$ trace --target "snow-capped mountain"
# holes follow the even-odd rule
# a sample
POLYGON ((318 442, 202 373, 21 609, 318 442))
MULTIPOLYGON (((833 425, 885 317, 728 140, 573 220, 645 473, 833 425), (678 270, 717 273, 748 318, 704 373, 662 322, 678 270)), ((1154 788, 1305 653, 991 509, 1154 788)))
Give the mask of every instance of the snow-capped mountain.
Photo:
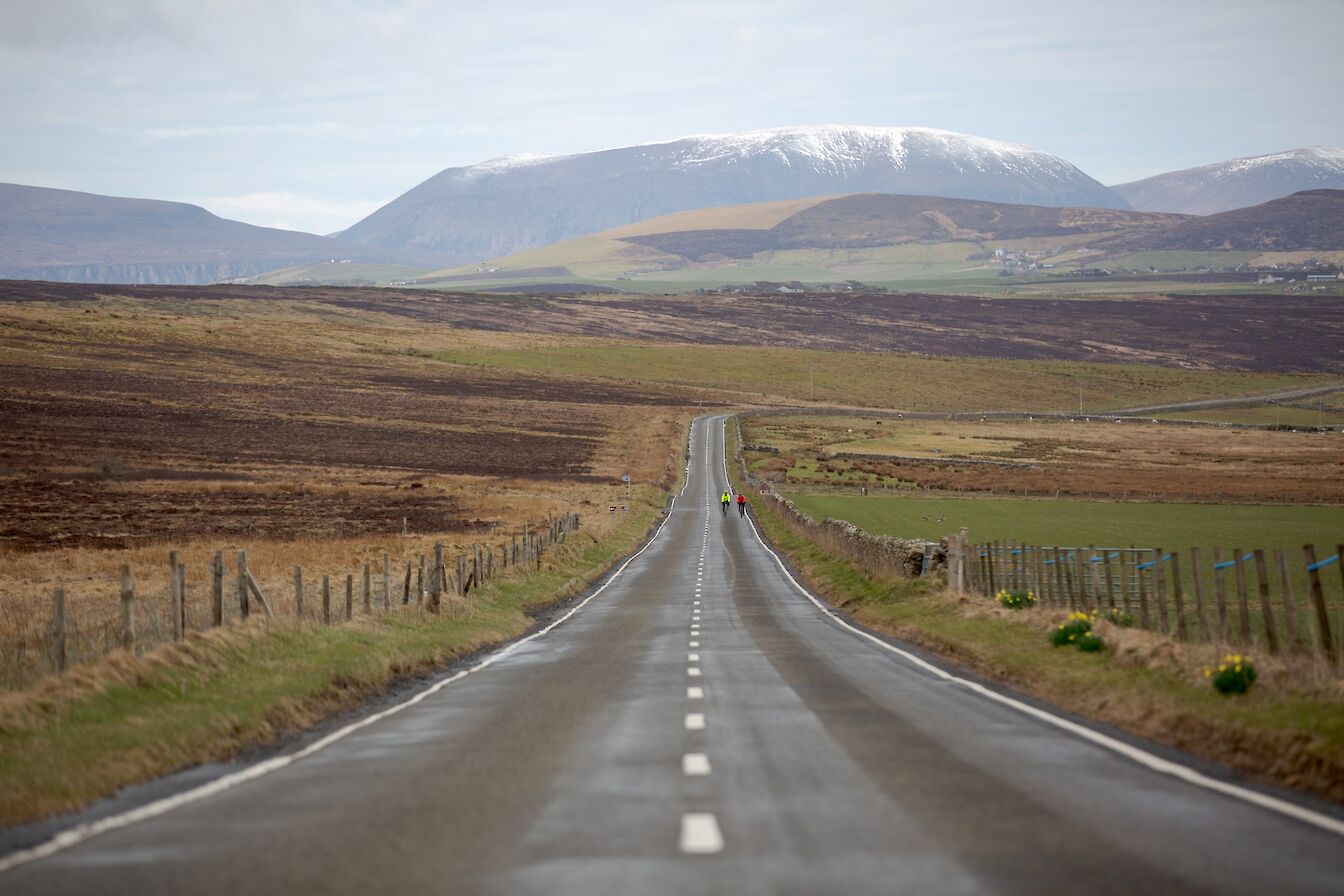
POLYGON ((1111 187, 1138 210, 1199 214, 1209 214, 1252 206, 1305 190, 1324 189, 1344 189, 1344 148, 1310 147, 1259 156, 1236 159, 1164 174, 1111 187))
POLYGON ((1063 159, 1030 147, 932 129, 823 126, 694 136, 672 141, 573 155, 514 155, 476 165, 444 170, 346 230, 343 239, 440 257, 447 264, 490 258, 678 211, 760 201, 852 193, 900 193, 1049 206, 1128 208, 1122 198, 1063 159))

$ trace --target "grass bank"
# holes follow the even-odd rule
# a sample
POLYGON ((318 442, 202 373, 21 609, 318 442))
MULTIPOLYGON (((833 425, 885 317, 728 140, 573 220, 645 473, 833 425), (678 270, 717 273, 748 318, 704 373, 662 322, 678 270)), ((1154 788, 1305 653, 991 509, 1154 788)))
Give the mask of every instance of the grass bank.
POLYGON ((1325 674, 1306 676, 1257 656, 1263 677, 1250 694, 1230 699, 1216 694, 1202 675, 1203 665, 1215 659, 1214 648, 1176 644, 1157 634, 1099 625, 1109 649, 1096 654, 1052 648, 1046 638, 1056 618, 1047 610, 1007 611, 979 597, 956 597, 919 580, 880 581, 789 530, 764 502, 755 503, 761 532, 792 561, 810 587, 861 623, 931 651, 983 678, 998 681, 1064 709, 1227 765, 1258 779, 1344 803, 1344 685, 1325 674))
POLYGON ((531 626, 536 611, 577 594, 641 542, 659 513, 658 495, 650 493, 601 543, 581 530, 549 550, 545 569, 528 577, 498 579, 462 600, 450 601, 437 616, 412 607, 331 627, 280 620, 212 630, 137 658, 120 652, 25 692, 0 697, 0 826, 22 823, 81 808, 124 787, 199 763, 227 760, 246 750, 270 743, 355 706, 401 682, 439 670, 455 659, 519 636, 531 626))

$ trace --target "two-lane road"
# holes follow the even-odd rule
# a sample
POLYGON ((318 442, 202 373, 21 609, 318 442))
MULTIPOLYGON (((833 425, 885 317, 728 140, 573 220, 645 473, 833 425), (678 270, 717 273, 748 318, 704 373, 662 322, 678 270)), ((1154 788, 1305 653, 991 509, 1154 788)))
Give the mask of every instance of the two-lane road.
POLYGON ((1344 893, 1344 836, 1308 810, 1299 818, 1251 803, 1251 792, 1226 793, 1155 770, 1161 759, 1130 755, 949 675, 837 621, 800 590, 735 509, 722 516, 717 500, 724 487, 723 418, 707 418, 693 426, 687 484, 658 536, 599 591, 556 625, 368 722, 178 797, 179 804, 153 804, 93 835, 80 831, 36 854, 14 854, 0 877, 0 893, 914 893, 1344 893))

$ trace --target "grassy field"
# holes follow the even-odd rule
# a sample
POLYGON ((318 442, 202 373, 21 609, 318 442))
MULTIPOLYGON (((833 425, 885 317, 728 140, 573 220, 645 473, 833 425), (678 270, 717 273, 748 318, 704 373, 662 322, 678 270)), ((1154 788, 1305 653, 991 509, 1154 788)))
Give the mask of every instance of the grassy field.
POLYGON ((997 498, 901 497, 790 494, 801 509, 816 518, 842 518, 875 533, 934 539, 967 527, 974 542, 1001 540, 1037 545, 1160 546, 1167 550, 1200 547, 1284 548, 1297 553, 1303 544, 1312 543, 1332 554, 1334 544, 1344 542, 1344 509, 1339 506, 1188 504, 997 498))
POLYGON ((659 344, 574 338, 550 340, 538 337, 510 347, 463 348, 436 352, 439 360, 518 371, 545 372, 646 384, 670 384, 737 392, 744 401, 827 402, 928 412, 982 410, 1069 411, 1078 408, 1080 388, 1086 409, 1094 411, 1168 401, 1247 394, 1329 381, 1330 377, 1189 370, 1136 365, 1046 361, 1009 361, 745 346, 659 344))

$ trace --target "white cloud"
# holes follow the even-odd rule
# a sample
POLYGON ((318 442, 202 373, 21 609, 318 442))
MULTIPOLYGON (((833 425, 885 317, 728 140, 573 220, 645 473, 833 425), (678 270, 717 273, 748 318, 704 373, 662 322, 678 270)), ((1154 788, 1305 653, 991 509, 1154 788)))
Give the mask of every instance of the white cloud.
POLYGON ((211 196, 192 201, 219 216, 261 226, 323 234, 345 229, 383 205, 385 201, 364 200, 334 201, 282 192, 255 192, 232 196, 211 196))

